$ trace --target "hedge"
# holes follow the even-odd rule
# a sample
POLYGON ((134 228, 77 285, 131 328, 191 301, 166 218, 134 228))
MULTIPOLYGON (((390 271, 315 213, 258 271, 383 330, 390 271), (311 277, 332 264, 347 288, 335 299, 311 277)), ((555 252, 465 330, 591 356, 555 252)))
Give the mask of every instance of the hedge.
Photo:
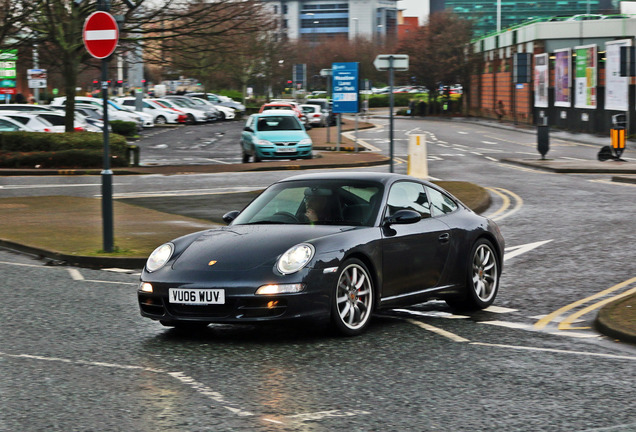
MULTIPOLYGON (((102 134, 87 132, 57 133, 29 132, 1 132, 0 137, 0 167, 7 168, 96 168, 103 165, 103 138, 102 134)), ((128 162, 127 142, 124 137, 116 134, 110 134, 109 145, 112 166, 126 166, 128 162)))
POLYGON ((137 130, 137 123, 133 122, 117 120, 108 122, 112 128, 112 132, 116 134, 122 135, 126 137, 132 137, 137 136, 138 131, 137 130))

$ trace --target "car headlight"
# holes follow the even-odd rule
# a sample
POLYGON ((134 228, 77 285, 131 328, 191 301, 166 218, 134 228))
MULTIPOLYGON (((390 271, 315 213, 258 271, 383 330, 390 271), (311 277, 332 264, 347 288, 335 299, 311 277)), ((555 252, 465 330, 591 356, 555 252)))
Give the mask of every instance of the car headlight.
POLYGON ((312 145, 312 140, 308 138, 309 139, 304 139, 300 141, 299 141, 298 145, 312 145))
POLYGON ((174 245, 171 243, 165 243, 154 250, 150 255, 148 259, 146 264, 146 268, 149 272, 153 272, 159 269, 164 266, 171 257, 173 253, 174 249, 174 245))
POLYGON ((266 146, 272 146, 275 145, 271 142, 267 140, 257 140, 256 143, 257 145, 266 146))
POLYGON ((307 265, 314 255, 315 251, 314 247, 312 245, 305 243, 296 245, 286 251, 279 259, 277 263, 277 268, 279 272, 285 275, 294 273, 300 270, 307 265))

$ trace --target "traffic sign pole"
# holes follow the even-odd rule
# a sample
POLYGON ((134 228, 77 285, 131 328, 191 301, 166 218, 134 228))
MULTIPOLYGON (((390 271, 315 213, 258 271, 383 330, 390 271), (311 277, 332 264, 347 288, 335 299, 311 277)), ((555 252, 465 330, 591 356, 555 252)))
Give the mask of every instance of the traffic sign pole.
POLYGON ((389 135, 390 147, 390 172, 394 173, 394 118, 393 114, 394 108, 394 95, 393 91, 394 85, 394 70, 403 71, 409 70, 408 69, 409 56, 404 54, 386 54, 382 55, 378 55, 374 61, 374 65, 378 71, 389 70, 390 104, 390 131, 389 135))
POLYGON ((113 214, 112 191, 112 177, 113 173, 110 166, 110 160, 108 120, 108 59, 102 59, 102 85, 103 117, 104 122, 103 133, 103 169, 101 173, 102 179, 102 208, 103 230, 103 248, 105 252, 113 252, 114 246, 113 214))
POLYGON ((394 95, 393 91, 394 85, 394 76, 393 57, 389 57, 389 72, 390 102, 390 160, 390 172, 393 173, 394 171, 394 114, 393 116, 394 108, 394 95))
POLYGON ((110 166, 110 158, 108 120, 108 58, 114 51, 118 43, 119 29, 114 17, 104 10, 109 9, 109 2, 100 1, 99 10, 88 17, 84 25, 83 34, 84 43, 89 53, 94 57, 102 60, 102 93, 104 122, 103 133, 103 169, 101 173, 102 179, 102 208, 103 230, 103 250, 108 253, 113 252, 114 248, 113 219, 112 182, 113 173, 110 166))

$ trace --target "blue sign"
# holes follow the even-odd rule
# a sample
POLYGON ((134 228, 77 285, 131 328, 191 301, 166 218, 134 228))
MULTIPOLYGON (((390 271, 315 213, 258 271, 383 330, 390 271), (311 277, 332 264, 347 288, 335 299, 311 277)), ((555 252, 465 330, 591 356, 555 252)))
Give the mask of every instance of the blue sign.
POLYGON ((332 63, 332 79, 333 87, 332 91, 333 113, 355 113, 359 112, 359 63, 355 62, 347 62, 343 63, 332 63))

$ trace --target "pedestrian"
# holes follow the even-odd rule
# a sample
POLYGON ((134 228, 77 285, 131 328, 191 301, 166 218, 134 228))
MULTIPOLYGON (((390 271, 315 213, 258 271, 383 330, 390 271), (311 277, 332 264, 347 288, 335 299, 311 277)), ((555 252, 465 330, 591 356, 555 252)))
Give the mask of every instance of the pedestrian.
POLYGON ((412 98, 409 102, 409 113, 411 117, 414 117, 416 105, 416 101, 413 99, 412 98))
POLYGON ((495 109, 495 112, 497 116, 500 123, 505 115, 505 108, 504 104, 502 100, 499 100, 495 109))

